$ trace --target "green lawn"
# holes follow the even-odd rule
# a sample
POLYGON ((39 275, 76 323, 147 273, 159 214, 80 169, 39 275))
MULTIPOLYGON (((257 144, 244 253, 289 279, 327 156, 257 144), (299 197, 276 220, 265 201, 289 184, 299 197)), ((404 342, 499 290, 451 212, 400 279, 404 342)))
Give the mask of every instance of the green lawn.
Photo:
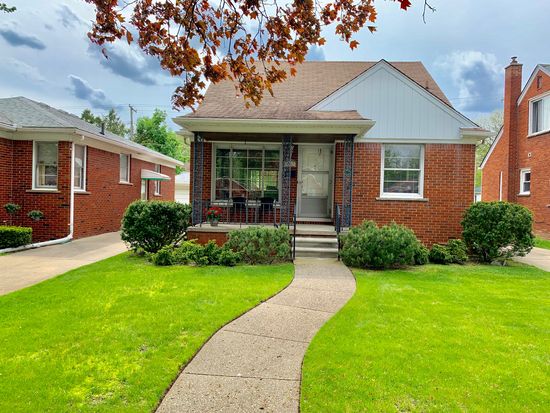
POLYGON ((380 272, 356 271, 357 292, 348 304, 320 330, 308 350, 304 362, 301 406, 303 412, 450 412, 460 411, 483 412, 547 412, 550 401, 550 273, 527 266, 500 267, 482 266, 440 266, 430 265, 409 270, 380 272))
POLYGON ((190 359, 204 342, 221 326, 282 289, 292 280, 293 265, 224 268, 220 267, 154 267, 142 259, 124 254, 101 262, 69 272, 61 276, 24 290, 0 297, 0 412, 124 411, 129 412, 149 412, 154 408, 183 365, 190 359))
POLYGON ((545 239, 538 237, 535 240, 535 244, 534 242, 535 247, 547 249, 550 249, 550 240, 545 239))

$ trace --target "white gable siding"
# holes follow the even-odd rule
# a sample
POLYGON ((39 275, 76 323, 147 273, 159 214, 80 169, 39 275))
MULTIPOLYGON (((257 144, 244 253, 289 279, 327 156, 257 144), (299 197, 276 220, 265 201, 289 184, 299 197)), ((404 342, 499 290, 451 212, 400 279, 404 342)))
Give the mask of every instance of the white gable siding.
POLYGON ((357 110, 362 116, 376 121, 374 127, 366 134, 366 138, 398 139, 403 138, 421 138, 441 140, 460 139, 460 127, 468 128, 475 125, 453 110, 386 63, 379 63, 347 85, 312 108, 316 110, 357 110))

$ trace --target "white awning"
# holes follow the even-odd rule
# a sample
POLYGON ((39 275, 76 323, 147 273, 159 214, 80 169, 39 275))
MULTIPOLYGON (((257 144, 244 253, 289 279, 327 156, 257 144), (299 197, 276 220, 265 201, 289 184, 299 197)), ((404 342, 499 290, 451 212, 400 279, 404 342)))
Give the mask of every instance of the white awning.
POLYGON ((171 179, 169 176, 164 174, 149 170, 142 169, 141 172, 141 179, 143 180, 164 181, 170 181, 171 179))

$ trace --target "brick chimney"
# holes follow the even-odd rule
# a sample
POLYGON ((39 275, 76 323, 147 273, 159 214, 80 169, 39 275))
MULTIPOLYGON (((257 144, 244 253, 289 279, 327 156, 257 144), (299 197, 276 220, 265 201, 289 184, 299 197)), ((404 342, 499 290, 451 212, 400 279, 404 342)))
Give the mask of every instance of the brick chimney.
POLYGON ((504 106, 504 115, 503 138, 507 138, 509 146, 508 167, 508 184, 507 197, 503 195, 504 200, 515 202, 519 189, 518 151, 518 111, 517 102, 522 90, 522 64, 517 62, 517 57, 512 57, 511 62, 505 69, 504 106))

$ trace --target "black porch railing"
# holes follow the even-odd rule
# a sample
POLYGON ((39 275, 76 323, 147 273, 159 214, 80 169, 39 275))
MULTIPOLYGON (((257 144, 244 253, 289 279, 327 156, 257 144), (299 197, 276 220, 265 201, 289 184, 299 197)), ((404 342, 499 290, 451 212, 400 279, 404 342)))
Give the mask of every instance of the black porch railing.
POLYGON ((340 239, 341 227, 341 221, 342 221, 340 205, 336 203, 335 208, 335 228, 337 239, 337 244, 338 252, 337 257, 339 261, 340 259, 341 243, 340 239))
POLYGON ((250 200, 243 198, 235 198, 230 200, 213 201, 209 200, 199 200, 193 204, 195 208, 201 208, 203 220, 197 223, 200 227, 206 220, 206 213, 211 208, 215 208, 219 209, 220 215, 218 222, 222 224, 255 225, 270 225, 277 226, 284 224, 289 226, 290 222, 285 222, 285 215, 280 203, 271 199, 258 199, 250 200))

